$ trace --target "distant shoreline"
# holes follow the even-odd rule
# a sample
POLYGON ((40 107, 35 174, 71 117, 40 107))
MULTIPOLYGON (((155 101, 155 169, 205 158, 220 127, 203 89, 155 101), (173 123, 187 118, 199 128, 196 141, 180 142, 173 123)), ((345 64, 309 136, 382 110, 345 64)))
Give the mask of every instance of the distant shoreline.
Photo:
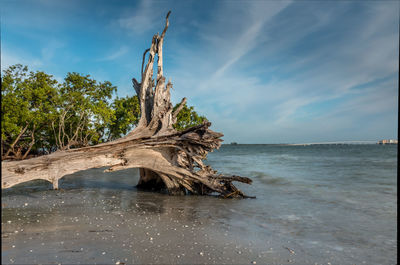
MULTIPOLYGON (((354 141, 356 142, 332 142, 312 143, 278 143, 274 144, 268 143, 270 144, 260 143, 251 144, 247 143, 237 143, 233 144, 229 143, 223 143, 222 145, 234 146, 237 145, 265 145, 284 146, 301 146, 320 145, 382 145, 377 142, 369 141, 364 142, 360 142, 354 141)), ((398 144, 396 143, 387 143, 383 145, 396 145, 398 144)))

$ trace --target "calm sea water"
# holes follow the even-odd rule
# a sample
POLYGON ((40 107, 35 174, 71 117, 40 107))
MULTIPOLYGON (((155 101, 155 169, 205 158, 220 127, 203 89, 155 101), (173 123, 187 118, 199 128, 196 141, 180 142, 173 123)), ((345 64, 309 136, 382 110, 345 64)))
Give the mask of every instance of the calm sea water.
POLYGON ((209 155, 208 163, 226 173, 234 172, 244 176, 250 176, 254 181, 252 186, 242 188, 249 194, 258 196, 249 208, 243 205, 239 212, 246 217, 240 218, 243 226, 247 226, 248 218, 255 224, 297 241, 306 251, 317 246, 326 251, 332 250, 334 254, 348 256, 347 262, 353 261, 358 264, 364 261, 369 264, 395 264, 397 251, 397 145, 373 145, 320 145, 298 146, 258 145, 225 145, 218 151, 209 155))
MULTIPOLYGON (((397 176, 397 145, 322 145, 300 146, 262 145, 223 145, 220 149, 208 155, 207 163, 220 172, 252 177, 253 185, 238 185, 247 195, 255 195, 258 199, 223 199, 193 196, 178 197, 139 191, 134 187, 138 180, 138 173, 136 169, 104 174, 101 168, 77 173, 63 178, 60 191, 49 190, 47 184, 29 183, 6 191, 3 195, 3 220, 12 220, 11 224, 20 229, 43 232, 37 234, 36 242, 56 240, 70 242, 71 246, 84 242, 79 237, 64 239, 68 235, 67 231, 84 227, 89 222, 73 221, 83 213, 90 217, 86 220, 107 220, 107 227, 115 232, 116 237, 124 237, 127 232, 118 230, 116 221, 110 217, 111 213, 123 214, 125 223, 136 223, 138 213, 149 221, 157 217, 162 223, 158 228, 177 222, 199 223, 196 227, 213 228, 208 234, 213 235, 216 248, 231 244, 235 252, 229 255, 215 251, 214 258, 225 255, 231 259, 214 261, 229 263, 246 263, 256 259, 258 264, 290 264, 321 264, 396 264, 397 246, 397 176), (51 228, 64 230, 65 234, 54 232, 42 234, 51 228), (248 261, 236 250, 241 247, 247 253, 248 261), (29 222, 41 215, 47 217, 39 222, 29 222)), ((8 228, 5 222, 5 228, 11 231, 8 240, 2 242, 10 245, 2 255, 2 261, 16 260, 22 263, 26 261, 49 262, 46 249, 34 249, 35 253, 43 253, 32 258, 28 251, 31 246, 25 236, 20 233, 16 236, 12 232, 15 227, 8 228), (10 248, 16 242, 22 248, 10 248)), ((92 254, 76 253, 78 261, 108 263, 105 255, 96 254, 100 246, 96 246, 92 254)), ((108 253, 123 250, 115 241, 107 241, 108 253)), ((86 230, 78 232, 89 241, 90 235, 86 230)), ((188 246, 199 238, 185 237, 188 246)), ((200 258, 194 244, 193 256, 200 258)), ((141 262, 150 262, 144 253, 141 262)), ((76 260, 54 260, 72 263, 76 260)), ((166 259, 162 262, 180 262, 166 259)), ((35 236, 30 236, 31 241, 35 241, 35 236)), ((101 240, 93 239, 98 245, 101 240)), ((136 262, 141 257, 134 256, 136 262)), ((97 227, 105 226, 99 223, 97 227)))

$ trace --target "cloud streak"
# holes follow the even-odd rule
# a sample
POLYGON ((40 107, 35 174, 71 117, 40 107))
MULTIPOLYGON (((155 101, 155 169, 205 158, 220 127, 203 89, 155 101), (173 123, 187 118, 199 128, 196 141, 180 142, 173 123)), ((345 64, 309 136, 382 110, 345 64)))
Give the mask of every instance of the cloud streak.
POLYGON ((143 0, 139 2, 138 6, 133 9, 130 9, 130 12, 125 15, 117 20, 119 26, 125 29, 129 30, 133 33, 137 34, 141 34, 154 28, 159 22, 159 18, 164 16, 160 8, 156 8, 153 1, 145 1, 143 0))
MULTIPOLYGON (((245 132, 240 132, 236 128, 254 127, 242 119, 261 121, 275 127, 277 131, 283 131, 290 127, 294 132, 287 138, 300 139, 308 136, 293 134, 304 130, 301 126, 309 126, 305 121, 304 125, 298 121, 299 116, 306 121, 316 117, 329 117, 334 125, 337 120, 337 126, 341 126, 339 115, 347 116, 348 123, 355 123, 362 127, 369 115, 379 115, 388 111, 396 112, 396 104, 388 98, 397 98, 396 91, 387 86, 379 86, 366 90, 361 94, 355 94, 353 88, 392 75, 399 71, 394 58, 398 58, 396 28, 393 24, 399 12, 390 5, 384 7, 356 6, 364 11, 357 15, 360 21, 350 27, 345 20, 353 19, 349 16, 350 10, 356 8, 350 4, 341 4, 329 10, 317 6, 309 7, 308 12, 312 19, 297 17, 295 13, 298 3, 278 7, 264 18, 251 12, 235 15, 247 23, 242 30, 239 26, 234 35, 224 31, 225 28, 235 28, 222 20, 211 20, 211 23, 220 22, 211 26, 203 25, 201 39, 206 49, 197 52, 198 57, 191 55, 190 63, 181 62, 181 67, 173 71, 178 92, 182 95, 186 94, 194 105, 209 117, 215 118, 214 124, 225 124, 223 130, 228 139, 238 139, 237 135, 250 135, 245 132), (358 108, 357 115, 336 112, 331 109, 313 109, 313 105, 333 101, 341 108, 340 102, 345 102, 350 97, 358 108), (293 23, 284 28, 279 16, 284 12, 291 14, 293 23), (178 75, 185 69, 191 68, 195 74, 178 75), (371 108, 372 101, 375 97, 382 107, 371 108), (236 129, 226 130, 228 118, 236 129), (345 26, 350 28, 347 33, 340 28, 345 26), (304 43, 308 43, 304 50, 300 46, 304 43), (280 37, 279 30, 287 34, 280 37), (189 92, 184 86, 192 88, 189 92), (387 97, 376 95, 384 93, 387 97), (345 21, 338 25, 343 18, 345 21), (386 101, 386 106, 381 105, 386 101), (203 58, 215 58, 211 60, 203 58)), ((266 133, 253 142, 267 142, 277 136, 272 131, 259 128, 266 133)), ((269 9, 255 2, 251 10, 264 10, 269 9)), ((226 14, 217 13, 221 17, 232 15, 232 11, 228 10, 226 14)), ((239 137, 241 142, 248 142, 249 137, 239 137)), ((389 125, 393 135, 396 131, 389 125)), ((312 126, 317 132, 319 126, 312 126)))
POLYGON ((398 93, 396 89, 398 68, 398 39, 399 2, 330 1, 318 3, 306 1, 206 1, 199 4, 195 1, 152 1, 103 3, 92 11, 90 3, 77 8, 72 6, 63 12, 65 4, 45 0, 35 7, 24 1, 26 8, 14 6, 15 13, 8 7, 5 16, 9 23, 2 27, 2 67, 19 62, 60 75, 73 71, 92 74, 96 78, 107 79, 119 86, 119 95, 132 95, 131 78, 140 74, 141 56, 150 43, 151 36, 162 29, 166 12, 171 9, 172 14, 164 48, 164 68, 167 78, 171 78, 174 85, 172 100, 177 103, 183 97, 187 97, 190 105, 213 122, 214 129, 224 133, 226 141, 254 143, 297 142, 342 140, 372 140, 384 137, 395 138, 397 130, 397 103, 398 93), (43 16, 42 9, 60 18, 54 23, 54 16, 43 16), (56 28, 61 32, 57 38, 50 34, 56 32, 56 28), (65 19, 69 13, 73 19, 65 19), (25 21, 17 14, 23 14, 25 21))
POLYGON ((112 61, 128 53, 129 52, 129 48, 126 46, 121 46, 118 50, 114 51, 107 56, 103 58, 99 59, 99 61, 112 61))

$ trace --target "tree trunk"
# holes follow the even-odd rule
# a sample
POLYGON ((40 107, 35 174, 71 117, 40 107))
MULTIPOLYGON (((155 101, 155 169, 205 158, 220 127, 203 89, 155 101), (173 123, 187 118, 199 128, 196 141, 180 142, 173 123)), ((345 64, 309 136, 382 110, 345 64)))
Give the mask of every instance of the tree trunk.
POLYGON ((22 129, 20 133, 15 140, 11 145, 8 150, 6 154, 1 158, 5 159, 9 157, 10 152, 13 152, 15 156, 16 154, 14 150, 14 147, 16 143, 20 140, 21 136, 24 134, 27 129, 29 125, 28 121, 26 125, 23 129, 22 129))
POLYGON ((92 168, 109 167, 106 171, 113 171, 130 168, 140 168, 140 178, 138 187, 156 190, 165 189, 171 194, 185 194, 189 193, 203 195, 210 194, 215 192, 225 197, 247 197, 231 183, 234 181, 250 184, 252 182, 250 178, 235 176, 223 176, 201 162, 209 152, 220 147, 222 134, 209 129, 211 123, 207 121, 201 124, 182 131, 177 131, 173 128, 177 115, 186 101, 185 97, 174 113, 170 99, 170 91, 172 84, 169 80, 166 85, 163 73, 163 61, 162 50, 164 37, 169 24, 168 18, 171 12, 167 13, 166 24, 161 36, 157 34, 153 36, 150 49, 146 50, 143 56, 141 83, 132 78, 134 88, 139 98, 141 112, 141 116, 137 127, 127 135, 117 140, 95 146, 59 151, 43 156, 20 161, 10 161, 2 163, 2 189, 7 188, 20 183, 36 179, 44 179, 53 183, 54 188, 58 188, 58 180, 64 176, 75 172, 92 168), (156 80, 153 79, 153 71, 154 59, 158 55, 156 80), (147 63, 143 70, 144 62, 148 51, 149 53, 147 63))

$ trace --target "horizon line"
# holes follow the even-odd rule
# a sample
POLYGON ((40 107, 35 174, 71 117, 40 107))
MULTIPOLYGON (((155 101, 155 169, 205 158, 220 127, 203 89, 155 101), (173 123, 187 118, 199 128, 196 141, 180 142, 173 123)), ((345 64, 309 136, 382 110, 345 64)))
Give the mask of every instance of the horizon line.
POLYGON ((233 142, 235 141, 228 143, 222 143, 225 145, 246 144, 251 144, 258 145, 256 144, 263 145, 261 144, 272 145, 309 145, 328 144, 379 144, 377 143, 381 140, 347 140, 345 141, 332 141, 316 142, 296 143, 243 143, 233 142))

